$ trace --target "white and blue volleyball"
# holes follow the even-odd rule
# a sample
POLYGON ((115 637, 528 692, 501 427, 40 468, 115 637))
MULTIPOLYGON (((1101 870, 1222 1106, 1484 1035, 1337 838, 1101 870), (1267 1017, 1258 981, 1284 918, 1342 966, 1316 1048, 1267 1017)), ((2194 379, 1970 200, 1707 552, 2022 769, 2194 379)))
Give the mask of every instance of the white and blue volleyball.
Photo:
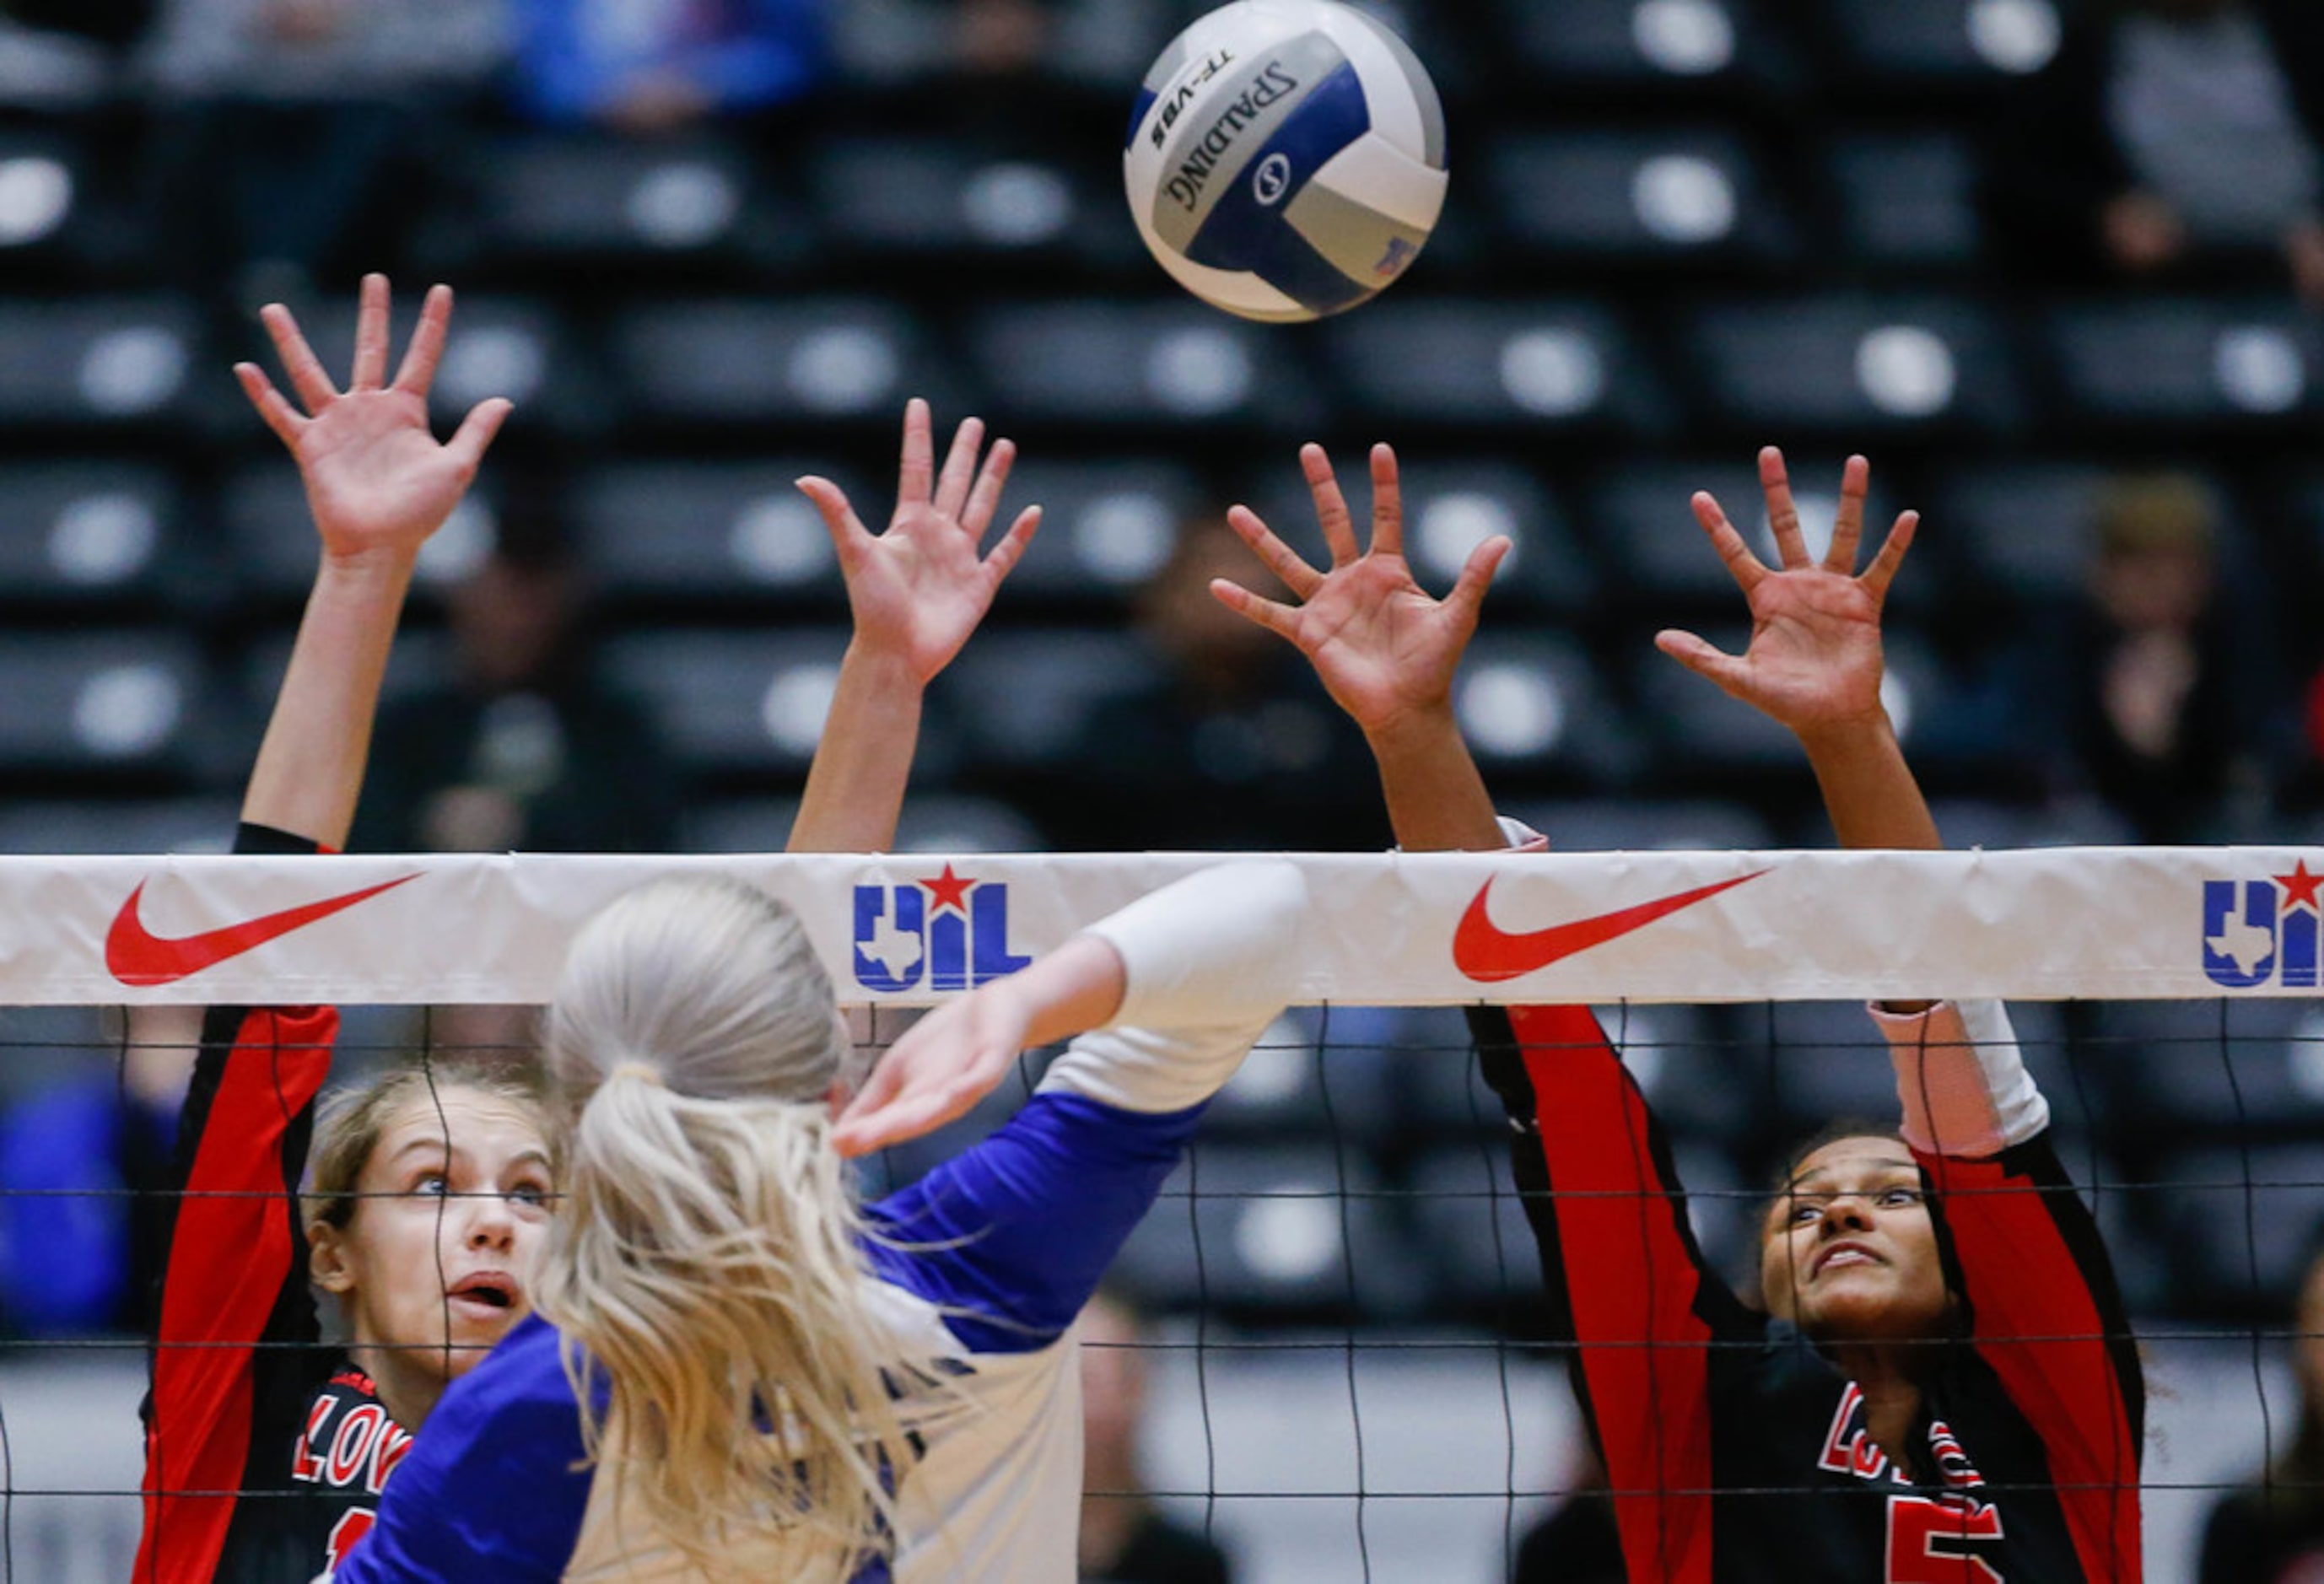
POLYGON ((1402 275, 1424 246, 1441 213, 1446 191, 1445 131, 1441 102, 1424 68, 1399 37, 1358 9, 1329 0, 1239 0, 1197 20, 1167 47, 1143 84, 1130 122, 1124 164, 1129 199, 1144 242, 1172 276, 1202 299, 1248 319, 1292 323, 1339 313, 1368 300, 1402 275))

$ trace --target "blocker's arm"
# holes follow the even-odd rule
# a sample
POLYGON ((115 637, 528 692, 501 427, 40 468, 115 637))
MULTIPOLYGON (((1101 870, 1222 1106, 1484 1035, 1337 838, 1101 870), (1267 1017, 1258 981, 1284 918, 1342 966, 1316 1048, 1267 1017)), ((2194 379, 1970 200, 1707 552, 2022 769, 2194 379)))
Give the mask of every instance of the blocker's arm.
POLYGON ((321 544, 321 561, 282 684, 247 787, 242 818, 336 849, 345 844, 361 786, 378 696, 397 622, 420 548, 459 503, 511 405, 494 398, 473 410, 448 444, 438 445, 429 430, 427 400, 448 327, 453 294, 441 285, 431 291, 395 382, 384 384, 390 341, 388 281, 375 273, 364 279, 350 385, 344 392, 334 388, 287 308, 271 304, 263 317, 304 414, 293 409, 254 364, 240 364, 235 372, 251 401, 298 462, 321 544))
POLYGON ((960 425, 940 475, 936 473, 929 408, 917 397, 907 405, 896 510, 884 534, 870 534, 835 483, 816 476, 798 481, 825 521, 846 583, 854 630, 788 847, 790 852, 880 852, 892 847, 918 737, 925 689, 973 634, 1038 525, 1039 508, 1027 508, 991 549, 980 558, 980 544, 994 516, 1016 451, 1011 441, 999 438, 979 466, 985 426, 973 417, 960 425))

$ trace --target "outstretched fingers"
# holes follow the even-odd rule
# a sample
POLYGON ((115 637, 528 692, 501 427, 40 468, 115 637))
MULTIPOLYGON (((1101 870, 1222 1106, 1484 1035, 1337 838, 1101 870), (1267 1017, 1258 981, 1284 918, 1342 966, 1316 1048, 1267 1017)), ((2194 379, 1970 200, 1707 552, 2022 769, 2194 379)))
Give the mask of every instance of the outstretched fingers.
POLYGON ((1360 552, 1355 538, 1351 517, 1327 454, 1321 446, 1311 442, 1302 447, 1299 456, 1334 569, 1357 560, 1360 552))
POLYGON ((984 557, 981 565, 995 587, 1011 573, 1028 547, 1042 520, 1043 508, 1037 504, 1025 508, 1002 537, 984 557))
POLYGON ((299 415, 255 364, 244 363, 235 364, 234 372, 249 401, 272 432, 287 446, 296 450, 300 431, 309 420, 299 415))
POLYGON ((467 474, 473 475, 514 406, 508 399, 495 397, 482 401, 468 413, 445 449, 467 474))
POLYGON ((1226 520, 1229 526, 1291 592, 1303 601, 1312 597, 1324 581, 1324 576, 1278 539, 1249 507, 1239 504, 1229 509, 1226 520))
POLYGON ((1679 630, 1666 630, 1655 634, 1655 648, 1699 675, 1703 676, 1731 694, 1739 693, 1748 670, 1742 658, 1726 653, 1694 633, 1679 630))
POLYGON ((394 390, 427 399, 445 350, 455 299, 451 288, 439 283, 431 288, 424 300, 420 316, 394 381, 394 390))
POLYGON ((994 518, 1017 452, 1013 442, 1004 437, 995 440, 977 475, 957 520, 973 541, 979 542, 994 518))
POLYGON ((386 276, 374 272, 363 277, 354 356, 349 388, 355 391, 379 390, 384 382, 391 341, 391 292, 386 276))
POLYGON ((1393 447, 1383 442, 1374 445, 1369 457, 1373 491, 1371 552, 1401 557, 1402 553, 1402 509, 1398 467, 1393 447))
POLYGON ((930 410, 926 401, 916 396, 908 401, 904 422, 898 492, 899 503, 929 502, 933 493, 935 474, 934 452, 930 410))
POLYGON ((1453 587, 1442 603, 1464 629, 1472 629, 1478 621, 1483 599, 1498 570, 1513 548, 1513 543, 1507 536, 1494 535, 1471 550, 1453 587))
POLYGON ((1806 566, 1811 562, 1781 449, 1771 446, 1763 448, 1759 455, 1759 472, 1771 531, 1778 554, 1779 565, 1786 569, 1806 566))
POLYGON ((1767 568, 1756 557, 1714 497, 1707 492, 1698 492, 1692 497, 1691 506, 1698 520, 1737 585, 1747 596, 1770 575, 1767 568))
POLYGON ((814 505, 824 521, 844 567, 855 565, 862 547, 872 537, 841 489, 830 480, 817 475, 806 475, 795 481, 795 485, 814 505))
POLYGON ((1254 594, 1230 580, 1213 579, 1209 585, 1210 592, 1222 604, 1256 624, 1296 643, 1298 640, 1298 613, 1295 608, 1254 594))
POLYGON ((1860 543, 1869 477, 1869 463, 1862 455, 1851 455, 1845 465, 1832 537, 1822 564, 1826 570, 1852 576, 1860 543))
POLYGON ((933 502, 939 514, 960 520, 964 513, 978 471, 978 458, 982 444, 985 429, 982 419, 972 416, 959 424, 935 488, 933 502))
POLYGON ((280 303, 268 305, 261 310, 262 321, 268 331, 292 388, 310 417, 317 414, 339 394, 301 332, 291 312, 280 303))
POLYGON ((1906 511, 1898 517, 1879 550, 1858 582, 1876 601, 1885 602, 1886 595, 1914 539, 1920 517, 1917 511, 1906 511))

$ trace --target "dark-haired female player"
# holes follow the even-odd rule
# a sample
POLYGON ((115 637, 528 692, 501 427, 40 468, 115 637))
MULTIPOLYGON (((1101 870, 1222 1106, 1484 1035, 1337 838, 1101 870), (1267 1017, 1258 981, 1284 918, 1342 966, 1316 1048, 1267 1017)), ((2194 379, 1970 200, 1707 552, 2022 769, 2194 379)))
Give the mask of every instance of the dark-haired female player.
MULTIPOLYGON (((2098 1230, 2050 1146, 2047 1115, 1998 1005, 1888 1004, 1873 1009, 1895 1058, 1904 1116, 1899 1131, 1832 1137, 1794 1160, 1762 1229, 1763 1312, 1746 1306, 1706 1266, 1692 1239, 1665 1135, 1586 1008, 1532 1007, 1474 1014, 1485 1069, 1515 1124, 1514 1163, 1582 1403, 1608 1473, 1629 1578, 1683 1584, 1772 1579, 1865 1584, 2124 1584, 2142 1576, 2138 1492, 2144 1403, 2138 1360, 2098 1230)), ((1373 452, 1374 529, 1365 554, 1321 449, 1303 455, 1333 564, 1310 568, 1244 510, 1231 520, 1302 603, 1287 607, 1216 584, 1222 600, 1296 644, 1373 743, 1397 838, 1407 851, 1508 846, 1450 707, 1452 676, 1506 540, 1480 546, 1441 605, 1417 588, 1403 559, 1395 460, 1384 446, 1373 452)), ((1868 478, 1861 457, 1849 462, 1834 539, 1821 563, 1806 550, 1780 455, 1766 451, 1760 467, 1780 567, 1761 565, 1710 496, 1695 497, 1696 515, 1751 603, 1755 629, 1746 655, 1726 656, 1692 634, 1664 632, 1657 647, 1794 731, 1808 752, 1841 842, 1851 847, 1935 849, 1938 834, 1879 700, 1881 605, 1918 522, 1906 513, 1862 576, 1853 576, 1868 478)))

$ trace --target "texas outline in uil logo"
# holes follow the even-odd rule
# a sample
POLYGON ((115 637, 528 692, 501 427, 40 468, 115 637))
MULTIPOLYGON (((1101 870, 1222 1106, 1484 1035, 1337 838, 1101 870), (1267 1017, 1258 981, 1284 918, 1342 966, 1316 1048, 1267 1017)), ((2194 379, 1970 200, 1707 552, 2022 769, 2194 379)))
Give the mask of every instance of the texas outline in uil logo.
POLYGON ((2205 880, 2203 894, 2203 964, 2211 981, 2228 989, 2251 989, 2274 981, 2288 988, 2317 988, 2319 984, 2319 935, 2324 935, 2324 901, 2319 900, 2324 873, 2310 873, 2302 859, 2292 873, 2249 880, 2205 880))
POLYGON ((894 885, 857 885, 853 889, 853 969, 858 984, 877 993, 894 994, 926 987, 934 990, 964 990, 1025 967, 1032 959, 1010 950, 1007 884, 959 877, 947 861, 940 876, 894 885))

